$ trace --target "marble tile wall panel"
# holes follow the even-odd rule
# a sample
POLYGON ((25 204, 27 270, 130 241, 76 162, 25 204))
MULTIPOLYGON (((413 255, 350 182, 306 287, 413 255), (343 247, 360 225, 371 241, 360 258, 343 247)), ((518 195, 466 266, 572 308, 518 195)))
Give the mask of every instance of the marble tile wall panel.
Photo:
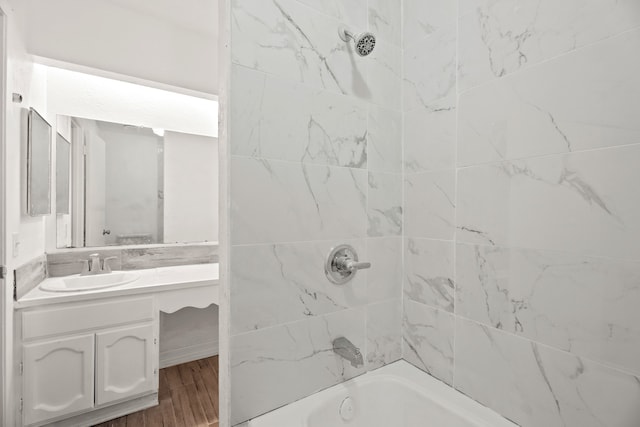
POLYGON ((405 173, 409 174, 442 169, 454 169, 456 160, 456 101, 450 97, 435 103, 431 108, 418 108, 404 114, 403 137, 404 144, 403 159, 405 173))
POLYGON ((505 77, 461 95, 459 109, 459 126, 458 165, 465 166, 488 162, 633 144, 640 142, 640 121, 636 118, 640 106, 640 61, 630 53, 640 51, 640 30, 634 30, 574 52, 531 69, 505 77))
POLYGON ((339 337, 346 337, 358 348, 365 349, 366 341, 365 318, 367 313, 363 307, 310 318, 305 320, 233 336, 231 340, 231 377, 233 381, 231 390, 232 418, 232 425, 236 424, 351 378, 364 372, 365 366, 356 368, 332 351, 332 341, 339 337))
POLYGON ((357 63, 366 64, 367 80, 367 91, 358 96, 372 103, 391 109, 398 110, 402 109, 402 53, 399 47, 389 44, 384 37, 377 36, 375 50, 366 57, 360 57, 356 58, 357 63))
POLYGON ((373 173, 369 172, 368 179, 367 210, 368 218, 368 236, 372 237, 381 236, 399 236, 402 232, 402 220, 403 216, 402 203, 402 174, 373 173))
POLYGON ((640 4, 634 0, 611 1, 607 0, 575 0, 559 2, 555 0, 525 0, 521 1, 503 0, 464 0, 460 2, 459 39, 459 76, 460 90, 464 91, 479 84, 511 73, 640 26, 640 4))
POLYGON ((520 338, 458 317, 456 327, 456 365, 455 388, 492 408, 523 427, 554 426, 585 427, 605 426, 612 427, 634 427, 640 420, 640 379, 636 376, 612 369, 561 351, 520 338))
POLYGON ((403 0, 403 46, 406 48, 418 42, 444 28, 456 25, 457 17, 457 2, 449 0, 403 0))
POLYGON ((46 257, 44 254, 36 258, 21 266, 14 271, 14 298, 19 299, 40 284, 47 276, 47 262, 46 257))
POLYGON ((415 366, 448 384, 453 385, 454 357, 454 343, 455 319, 452 314, 409 300, 405 300, 403 319, 403 358, 415 366))
POLYGON ((392 299, 399 299, 401 295, 402 271, 403 266, 402 253, 402 239, 399 237, 390 237, 386 238, 371 238, 367 239, 367 250, 366 255, 361 256, 361 259, 372 263, 371 268, 365 271, 361 271, 357 274, 367 275, 367 290, 368 302, 371 303, 392 299))
POLYGON ((231 149, 234 155, 356 168, 367 168, 367 104, 354 98, 327 91, 312 88, 236 65, 233 70, 232 90, 235 94, 231 117, 233 129, 237 129, 231 149))
POLYGON ((398 298, 373 304, 367 305, 366 334, 367 332, 366 360, 368 369, 375 369, 398 360, 402 357, 402 348, 401 350, 402 338, 401 328, 402 320, 402 300, 398 298))
POLYGON ((348 1, 338 0, 299 0, 299 2, 322 13, 330 16, 341 22, 354 27, 354 30, 359 29, 363 29, 367 27, 367 0, 352 0, 348 1))
POLYGON ((341 22, 327 15, 318 12, 295 0, 266 1, 262 0, 235 0, 231 6, 232 21, 231 36, 232 44, 231 55, 233 63, 276 75, 314 87, 367 98, 370 90, 366 77, 366 62, 358 61, 352 45, 344 42, 338 37, 337 30, 341 22))
POLYGON ((401 357, 403 188, 402 127, 402 66, 400 1, 274 0, 238 0, 232 1, 230 133, 230 156, 231 292, 232 423, 236 424, 401 357), (373 262, 371 269, 359 272, 354 280, 343 286, 332 285, 324 276, 324 261, 330 247, 346 242, 356 246, 361 260, 373 262), (345 23, 356 33, 367 30, 375 31, 378 45, 370 56, 361 59, 353 50, 353 44, 338 39, 338 28, 345 23), (354 370, 330 350, 331 339, 343 334, 362 350, 367 366, 354 370))
POLYGON ((640 131, 637 118, 640 107, 640 62, 634 53, 640 50, 640 3, 635 1, 463 0, 456 2, 405 0, 403 4, 403 149, 404 183, 403 358, 523 426, 598 426, 634 427, 639 424, 640 320, 636 314, 640 300, 640 204, 634 184, 640 181, 640 131))
POLYGON ((369 31, 373 32, 378 37, 387 41, 397 46, 401 46, 402 32, 402 4, 401 0, 368 0, 368 13, 369 31))
POLYGON ((500 329, 631 372, 640 374, 640 302, 640 262, 587 257, 564 253, 460 244, 457 248, 456 257, 457 268, 456 309, 457 314, 500 329))
POLYGON ((405 238, 404 265, 404 281, 403 286, 405 298, 453 313, 454 309, 454 242, 446 241, 412 238, 405 238))
MULTIPOLYGON (((457 238, 459 242, 562 251, 624 259, 640 259, 640 199, 634 196, 640 177, 640 144, 622 147, 521 160, 460 169, 458 174, 457 227, 457 238)), ((407 223, 411 213, 407 207, 407 223)))
POLYGON ((402 173, 402 146, 400 142, 402 139, 402 115, 400 111, 373 105, 370 105, 368 117, 367 142, 367 165, 369 171, 378 172, 394 173, 398 174, 402 173))
POLYGON ((429 37, 403 50, 403 104, 405 113, 420 107, 430 109, 435 102, 450 97, 456 93, 456 26, 453 25, 440 30, 429 37))
POLYGON ((455 169, 405 175, 404 190, 404 227, 406 236, 450 240, 454 238, 455 224, 455 169))
POLYGON ((231 235, 233 244, 244 244, 312 240, 324 240, 334 238, 360 238, 365 236, 367 227, 366 201, 367 173, 360 170, 256 159, 233 157, 231 161, 231 192, 233 196, 231 211, 231 235))
POLYGON ((236 246, 232 248, 231 261, 232 284, 231 289, 231 331, 234 335, 271 326, 288 323, 367 304, 368 298, 366 272, 358 273, 348 286, 342 286, 331 283, 325 276, 323 261, 332 248, 341 243, 347 243, 353 246, 363 259, 367 259, 367 247, 363 240, 356 241, 330 241, 236 246))

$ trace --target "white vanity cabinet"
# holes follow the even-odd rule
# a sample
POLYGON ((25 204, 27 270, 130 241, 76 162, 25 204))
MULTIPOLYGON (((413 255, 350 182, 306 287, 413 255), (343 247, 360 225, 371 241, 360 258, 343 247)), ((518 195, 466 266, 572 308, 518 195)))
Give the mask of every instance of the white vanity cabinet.
POLYGON ((43 308, 26 309, 17 313, 16 324, 21 341, 21 362, 22 388, 21 401, 22 421, 24 426, 38 426, 58 421, 63 425, 69 417, 82 417, 85 412, 89 422, 91 418, 89 412, 107 414, 119 405, 125 405, 121 411, 130 412, 136 409, 128 401, 147 395, 153 397, 140 404, 146 407, 157 402, 158 336, 158 323, 154 297, 145 297, 104 299, 99 301, 51 305, 43 308))
POLYGON ((94 404, 93 374, 94 370, 94 335, 82 335, 76 337, 26 344, 23 351, 24 390, 26 399, 23 403, 25 424, 30 424, 92 408, 94 404))
POLYGON ((95 399, 96 405, 103 405, 154 390, 155 386, 154 339, 154 331, 152 325, 143 325, 96 333, 96 353, 95 399))

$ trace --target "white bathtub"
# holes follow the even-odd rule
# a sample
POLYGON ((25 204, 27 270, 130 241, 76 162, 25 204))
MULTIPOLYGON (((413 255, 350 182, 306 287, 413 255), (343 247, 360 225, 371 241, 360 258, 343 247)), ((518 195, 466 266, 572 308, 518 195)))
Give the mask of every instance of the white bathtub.
POLYGON ((243 425, 250 427, 512 427, 517 426, 494 412, 403 361, 399 361, 323 391, 254 419, 243 425), (342 413, 347 416, 345 421, 340 409, 345 401, 342 413))

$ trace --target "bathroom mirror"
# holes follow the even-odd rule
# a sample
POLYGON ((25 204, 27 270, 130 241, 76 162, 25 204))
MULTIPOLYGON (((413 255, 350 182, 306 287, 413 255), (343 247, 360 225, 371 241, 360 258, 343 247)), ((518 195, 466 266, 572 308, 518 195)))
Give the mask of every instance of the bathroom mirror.
POLYGON ((57 132, 56 139, 56 211, 58 215, 66 214, 70 214, 70 184, 71 172, 70 168, 71 156, 71 146, 70 142, 57 132))
POLYGON ((27 152, 27 213, 31 216, 41 216, 51 214, 51 126, 35 109, 31 108, 28 113, 27 152))
POLYGON ((75 117, 60 116, 57 123, 70 138, 71 178, 71 208, 69 216, 57 209, 57 247, 85 247, 119 245, 140 245, 203 242, 216 242, 218 237, 218 199, 217 138, 176 132, 161 129, 75 117))

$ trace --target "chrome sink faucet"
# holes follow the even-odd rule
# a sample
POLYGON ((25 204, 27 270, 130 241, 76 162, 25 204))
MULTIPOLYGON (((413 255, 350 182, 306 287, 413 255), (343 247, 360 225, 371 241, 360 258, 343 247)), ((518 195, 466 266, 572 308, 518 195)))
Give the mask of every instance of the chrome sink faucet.
POLYGON ((350 362, 353 367, 357 368, 363 366, 364 362, 363 357, 359 349, 345 337, 339 337, 333 340, 333 351, 340 356, 350 362))
POLYGON ((83 264, 83 268, 80 274, 82 276, 103 274, 107 274, 112 272, 111 267, 108 261, 118 258, 114 256, 105 258, 101 261, 99 253, 96 253, 89 255, 89 260, 82 260, 83 264))

